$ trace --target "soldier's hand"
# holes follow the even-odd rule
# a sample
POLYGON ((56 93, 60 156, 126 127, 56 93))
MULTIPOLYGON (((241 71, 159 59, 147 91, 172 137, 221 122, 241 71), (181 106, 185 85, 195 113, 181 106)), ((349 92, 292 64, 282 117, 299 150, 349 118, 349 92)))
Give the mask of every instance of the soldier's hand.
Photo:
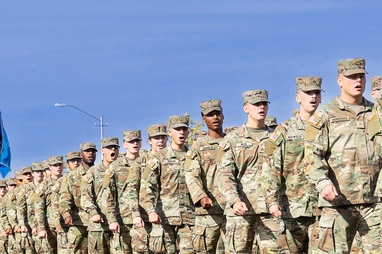
POLYGON ((5 232, 6 236, 9 235, 13 234, 12 233, 12 229, 11 228, 7 228, 6 230, 5 228, 5 232))
POLYGON ((321 190, 320 194, 325 200, 329 201, 333 201, 338 195, 338 194, 334 185, 332 184, 330 184, 326 186, 321 190))
POLYGON ((142 218, 141 217, 137 217, 133 219, 133 224, 134 224, 136 228, 140 228, 144 226, 144 222, 142 218))
POLYGON ((16 233, 22 232, 20 230, 20 227, 19 226, 15 226, 14 230, 15 232, 16 233))
POLYGON ((47 232, 44 230, 43 230, 39 232, 38 235, 40 238, 47 238, 47 232))
POLYGON ((94 215, 91 217, 91 221, 95 223, 99 223, 103 222, 103 221, 100 215, 96 214, 98 215, 94 215))
POLYGON ((120 226, 118 222, 114 222, 109 225, 109 229, 114 233, 120 233, 120 226))
POLYGON ((57 226, 56 227, 56 233, 59 234, 61 233, 62 229, 61 225, 57 226))
POLYGON ((213 202, 210 198, 206 197, 205 197, 200 200, 200 204, 204 209, 207 208, 213 207, 213 202))
POLYGON ((153 212, 149 214, 149 221, 152 223, 157 224, 161 224, 161 219, 159 215, 155 212, 153 212))
POLYGON ((72 224, 73 222, 72 223, 72 218, 73 217, 69 216, 67 217, 66 217, 64 222, 65 224, 65 225, 70 226, 74 225, 72 224))
POLYGON ((281 207, 277 204, 275 204, 269 207, 269 213, 273 215, 273 216, 277 218, 281 217, 282 213, 281 211, 281 207))
POLYGON ((21 226, 20 228, 20 232, 27 232, 28 230, 26 226, 21 226))
POLYGON ((33 228, 32 230, 32 234, 33 236, 37 236, 38 232, 37 233, 37 228, 33 228))
POLYGON ((249 210, 248 209, 245 203, 243 202, 236 202, 233 206, 233 210, 235 215, 241 216, 244 215, 245 212, 249 210))

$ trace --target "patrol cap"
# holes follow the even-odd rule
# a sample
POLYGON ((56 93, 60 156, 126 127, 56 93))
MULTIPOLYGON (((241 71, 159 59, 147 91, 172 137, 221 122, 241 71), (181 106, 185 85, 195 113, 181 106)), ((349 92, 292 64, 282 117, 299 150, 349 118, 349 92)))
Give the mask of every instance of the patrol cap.
POLYGON ((6 189, 7 185, 5 180, 4 180, 0 180, 0 187, 5 187, 6 189))
POLYGON ((56 156, 50 156, 48 159, 48 163, 51 167, 51 165, 60 164, 64 164, 63 160, 63 156, 58 156, 58 155, 56 156))
POLYGON ((152 125, 147 128, 148 136, 150 138, 152 137, 164 135, 167 136, 167 129, 165 125, 157 124, 153 125, 152 125))
POLYGON ((32 165, 32 171, 37 171, 44 170, 43 164, 40 162, 33 162, 32 165))
POLYGON ((119 148, 119 141, 117 137, 106 137, 108 138, 104 138, 101 140, 102 146, 102 148, 104 148, 108 146, 118 146, 119 148))
POLYGON ((126 130, 124 131, 123 132, 123 139, 125 142, 129 142, 135 140, 142 140, 141 135, 141 130, 126 130))
POLYGON ((22 180, 21 175, 20 176, 21 172, 22 171, 18 170, 16 171, 15 172, 15 178, 18 180, 22 180))
POLYGON ((301 90, 305 92, 310 91, 318 90, 323 91, 321 87, 322 82, 322 78, 321 77, 305 76, 303 77, 297 77, 296 80, 296 90, 301 90))
POLYGON ((74 151, 75 152, 70 152, 65 155, 66 161, 72 160, 75 159, 81 159, 81 157, 80 152, 74 151))
POLYGON ((45 160, 41 162, 42 165, 44 170, 49 170, 49 165, 48 160, 45 160))
POLYGON ((32 168, 29 166, 25 167, 22 167, 21 170, 21 174, 32 173, 32 168))
POLYGON ((267 126, 277 126, 278 124, 277 125, 277 121, 276 117, 272 116, 270 116, 266 118, 265 123, 267 126))
POLYGON ((244 92, 243 92, 242 96, 243 96, 244 105, 246 103, 255 104, 259 102, 266 102, 270 103, 268 100, 268 91, 266 90, 248 90, 244 92))
POLYGON ((97 151, 96 146, 94 143, 90 142, 85 142, 81 144, 80 145, 80 150, 81 152, 84 151, 91 149, 95 150, 96 151, 97 151))
POLYGON ((207 115, 209 113, 213 111, 217 111, 222 112, 223 110, 221 106, 221 100, 219 99, 215 99, 217 100, 209 100, 201 102, 200 105, 203 115, 207 115))
POLYGON ((172 128, 187 127, 188 129, 189 125, 189 117, 187 116, 180 116, 174 115, 169 117, 169 120, 168 124, 169 128, 172 128))
POLYGON ((338 65, 338 74, 341 74, 345 76, 349 76, 355 74, 360 74, 360 73, 364 74, 368 74, 365 69, 365 59, 361 58, 350 58, 352 59, 339 60, 338 65))
POLYGON ((6 178, 6 183, 8 186, 11 185, 16 185, 15 180, 15 178, 8 178, 7 180, 6 178))
POLYGON ((372 90, 378 90, 382 88, 382 76, 374 76, 371 78, 372 90))

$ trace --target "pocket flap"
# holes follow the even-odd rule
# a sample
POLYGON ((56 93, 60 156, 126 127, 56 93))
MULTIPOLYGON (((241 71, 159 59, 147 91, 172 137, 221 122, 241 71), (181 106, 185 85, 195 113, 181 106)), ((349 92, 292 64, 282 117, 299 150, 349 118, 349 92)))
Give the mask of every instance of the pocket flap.
POLYGON ((162 227, 163 226, 154 225, 156 226, 153 226, 151 233, 150 231, 150 236, 155 237, 159 237, 163 235, 164 231, 162 227))
POLYGON ((193 234, 198 235, 203 235, 205 231, 205 226, 197 225, 195 225, 193 229, 193 234))

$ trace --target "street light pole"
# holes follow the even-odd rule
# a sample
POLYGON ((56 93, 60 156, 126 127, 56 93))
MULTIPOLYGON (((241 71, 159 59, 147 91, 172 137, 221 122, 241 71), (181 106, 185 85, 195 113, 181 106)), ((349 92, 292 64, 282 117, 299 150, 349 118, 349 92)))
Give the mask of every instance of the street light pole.
POLYGON ((95 126, 99 126, 100 127, 101 141, 103 138, 103 127, 109 126, 108 125, 108 123, 103 123, 103 116, 97 117, 75 106, 67 104, 59 103, 55 103, 54 106, 57 107, 71 107, 99 121, 99 124, 95 123, 95 126))

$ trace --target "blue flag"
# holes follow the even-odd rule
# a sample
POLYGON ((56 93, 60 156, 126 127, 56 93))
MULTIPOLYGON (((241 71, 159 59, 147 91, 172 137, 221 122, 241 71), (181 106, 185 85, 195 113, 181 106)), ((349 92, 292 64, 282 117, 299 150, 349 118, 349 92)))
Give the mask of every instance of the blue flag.
POLYGON ((3 178, 10 172, 11 154, 9 142, 4 128, 1 116, 1 111, 0 114, 0 172, 3 178))

